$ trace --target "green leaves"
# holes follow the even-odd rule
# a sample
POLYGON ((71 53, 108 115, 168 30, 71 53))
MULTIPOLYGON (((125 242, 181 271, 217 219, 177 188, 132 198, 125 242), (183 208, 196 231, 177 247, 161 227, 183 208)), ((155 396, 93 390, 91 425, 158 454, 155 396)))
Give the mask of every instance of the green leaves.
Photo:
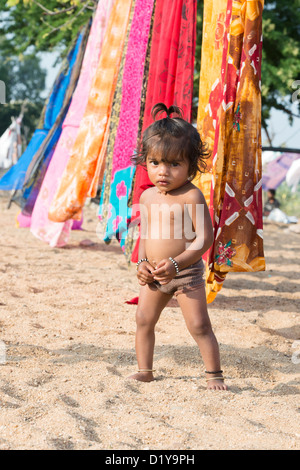
MULTIPOLYGON (((293 119, 291 114, 293 88, 292 87, 293 82, 300 78, 300 62, 299 58, 300 44, 300 4, 299 0, 292 0, 288 2, 284 0, 277 0, 273 2, 266 2, 263 14, 263 49, 262 72, 262 89, 263 121, 269 118, 271 108, 284 110, 293 119)), ((299 116, 300 114, 300 105, 299 107, 299 116)))
POLYGON ((44 91, 45 85, 46 71, 40 68, 39 58, 35 55, 24 55, 4 57, 1 52, 2 41, 0 39, 0 79, 3 80, 6 86, 6 105, 0 105, 0 136, 4 132, 11 123, 11 115, 16 117, 19 115, 23 102, 27 101, 23 130, 27 138, 31 138, 30 137, 35 128, 36 122, 39 117, 44 101, 41 97, 41 93, 44 91))
POLYGON ((5 37, 2 46, 2 52, 9 55, 26 51, 33 49, 38 52, 59 50, 63 56, 70 44, 77 35, 79 29, 86 24, 93 13, 98 2, 91 0, 0 0, 0 36, 5 37), (1 18, 5 16, 5 21, 1 22, 1 18))
POLYGON ((7 2, 7 6, 10 7, 16 6, 19 2, 19 0, 8 0, 7 2))

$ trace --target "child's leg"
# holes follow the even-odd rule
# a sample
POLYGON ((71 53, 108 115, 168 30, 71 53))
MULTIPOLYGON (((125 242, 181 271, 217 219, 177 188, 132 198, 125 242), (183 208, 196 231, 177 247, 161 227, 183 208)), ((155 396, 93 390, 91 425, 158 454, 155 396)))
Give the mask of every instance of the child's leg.
MULTIPOLYGON (((206 299, 205 286, 185 293, 178 294, 177 299, 182 311, 189 331, 195 340, 198 346, 204 362, 206 370, 212 372, 220 371, 221 367, 220 362, 219 347, 215 336, 212 330, 211 323, 208 315, 206 299)), ((226 390, 227 387, 222 380, 209 380, 207 383, 208 388, 221 390, 226 390)), ((222 377, 222 373, 217 373, 215 374, 207 374, 207 379, 211 379, 214 377, 222 377)))
POLYGON ((162 293, 157 289, 147 284, 141 287, 136 315, 136 322, 137 326, 136 335, 136 352, 139 370, 144 370, 143 372, 139 372, 130 377, 137 380, 148 382, 154 380, 153 373, 151 372, 153 368, 153 359, 155 339, 155 326, 163 309, 172 297, 172 295, 162 293))

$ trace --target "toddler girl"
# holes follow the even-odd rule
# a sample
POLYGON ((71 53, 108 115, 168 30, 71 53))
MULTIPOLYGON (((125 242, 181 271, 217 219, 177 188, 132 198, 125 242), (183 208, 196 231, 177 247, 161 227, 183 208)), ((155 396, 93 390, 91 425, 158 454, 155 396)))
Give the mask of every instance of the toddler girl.
POLYGON ((154 380, 153 360, 155 337, 155 326, 163 309, 171 298, 175 295, 184 317, 188 329, 198 346, 205 365, 207 385, 209 389, 226 390, 220 364, 219 349, 217 341, 213 332, 207 310, 203 263, 202 256, 209 248, 213 242, 213 230, 210 216, 203 193, 191 183, 197 172, 206 170, 205 160, 208 155, 197 131, 194 126, 182 119, 180 109, 175 106, 168 108, 160 102, 152 110, 154 123, 148 127, 144 133, 139 154, 133 158, 134 164, 146 166, 149 178, 153 186, 143 192, 140 199, 141 229, 137 275, 140 286, 140 293, 136 316, 136 350, 138 365, 138 372, 129 378, 145 382, 154 380), (158 114, 167 113, 167 117, 157 120, 158 114), (171 117, 175 113, 180 117, 171 117))

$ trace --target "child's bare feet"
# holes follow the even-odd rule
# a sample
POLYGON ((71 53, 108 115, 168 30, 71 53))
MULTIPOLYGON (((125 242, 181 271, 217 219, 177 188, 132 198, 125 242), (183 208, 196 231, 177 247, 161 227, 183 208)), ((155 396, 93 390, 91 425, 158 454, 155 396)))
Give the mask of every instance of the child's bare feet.
POLYGON ((228 390, 228 388, 226 384, 224 383, 224 379, 222 376, 222 374, 218 374, 217 376, 211 375, 209 377, 207 373, 207 380, 206 378, 207 384, 207 389, 210 390, 228 390))
POLYGON ((140 372, 140 371, 135 374, 131 376, 128 377, 128 379, 132 379, 143 382, 150 382, 155 380, 152 371, 146 372, 140 372))

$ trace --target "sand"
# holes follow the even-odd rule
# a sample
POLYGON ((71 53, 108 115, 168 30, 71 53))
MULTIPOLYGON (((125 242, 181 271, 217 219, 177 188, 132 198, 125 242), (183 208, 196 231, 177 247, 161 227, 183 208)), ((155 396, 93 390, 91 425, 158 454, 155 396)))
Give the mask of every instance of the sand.
POLYGON ((291 233, 286 225, 266 224, 264 232, 267 271, 258 273, 230 273, 223 288, 209 308, 212 324, 220 346, 223 368, 230 390, 226 392, 206 391, 203 363, 196 346, 186 329, 181 312, 175 301, 165 309, 157 326, 155 355, 156 381, 146 384, 125 379, 137 368, 134 347, 136 306, 124 302, 138 295, 135 266, 129 268, 117 242, 107 245, 97 237, 96 205, 86 206, 83 230, 74 232, 67 247, 55 250, 34 237, 29 230, 15 228, 15 217, 19 209, 14 205, 7 211, 7 195, 2 193, 0 200, 0 235, 1 247, 0 270, 0 450, 7 450, 223 450, 295 450, 300 448, 299 403, 300 335, 299 321, 300 299, 300 233, 291 233))

